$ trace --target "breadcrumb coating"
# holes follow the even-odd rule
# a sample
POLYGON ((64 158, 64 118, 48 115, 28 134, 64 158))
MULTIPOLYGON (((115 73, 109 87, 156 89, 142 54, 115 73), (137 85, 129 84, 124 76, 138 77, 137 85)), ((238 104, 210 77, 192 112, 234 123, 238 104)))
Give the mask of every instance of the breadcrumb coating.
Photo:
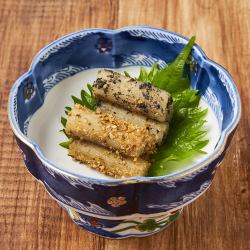
POLYGON ((107 175, 111 176, 115 178, 125 178, 135 176, 144 176, 147 174, 150 164, 149 162, 141 158, 131 158, 124 156, 117 151, 115 152, 109 149, 99 145, 90 142, 75 140, 69 145, 69 155, 73 158, 81 162, 86 164, 92 168, 97 170, 107 175))
POLYGON ((80 105, 76 104, 72 109, 68 117, 65 130, 69 136, 96 143, 107 147, 114 150, 118 150, 119 152, 132 157, 138 157, 145 153, 146 146, 153 143, 152 139, 146 126, 139 126, 133 123, 119 118, 113 114, 103 112, 98 108, 94 111, 80 105))

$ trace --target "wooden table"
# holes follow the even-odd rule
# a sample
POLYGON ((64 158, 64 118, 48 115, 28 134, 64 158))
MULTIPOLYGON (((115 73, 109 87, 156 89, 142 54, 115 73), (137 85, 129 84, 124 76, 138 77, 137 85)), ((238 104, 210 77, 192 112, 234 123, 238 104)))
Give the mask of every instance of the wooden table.
POLYGON ((69 0, 60 1, 42 0, 0 0, 0 138, 0 249, 106 249, 124 249, 128 250, 143 249, 188 249, 197 250, 213 249, 237 250, 250 248, 249 239, 250 234, 249 215, 249 172, 250 154, 249 150, 250 132, 250 31, 250 0, 202 0, 163 1, 155 0, 109 0, 95 1, 83 0, 79 1, 69 0), (204 195, 185 209, 181 218, 167 229, 158 234, 145 238, 133 238, 122 240, 109 240, 91 234, 72 223, 65 211, 60 208, 48 195, 43 188, 26 170, 19 150, 14 140, 7 118, 7 106, 9 91, 14 81, 29 68, 32 59, 41 48, 50 42, 68 33, 86 28, 99 27, 112 29, 131 25, 146 25, 164 28, 191 37, 194 33, 197 38, 197 42, 204 50, 208 56, 228 69, 237 84, 242 100, 243 112, 240 125, 223 163, 219 169, 210 190, 204 195))

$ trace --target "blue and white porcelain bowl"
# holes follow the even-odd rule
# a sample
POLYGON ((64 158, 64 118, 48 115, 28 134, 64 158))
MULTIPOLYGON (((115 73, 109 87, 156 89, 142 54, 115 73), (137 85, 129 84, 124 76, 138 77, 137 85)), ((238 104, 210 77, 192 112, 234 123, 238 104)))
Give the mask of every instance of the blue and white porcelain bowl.
POLYGON ((57 137, 57 131, 48 135, 44 129, 50 124, 59 124, 59 118, 62 114, 66 95, 70 101, 70 95, 79 93, 79 86, 86 84, 85 80, 91 80, 95 78, 93 74, 97 68, 119 68, 127 66, 150 66, 157 61, 162 67, 172 61, 188 41, 179 35, 161 29, 146 27, 128 27, 117 30, 89 29, 70 34, 53 42, 41 50, 35 57, 29 70, 15 82, 11 90, 9 100, 9 120, 19 146, 23 154, 24 160, 28 170, 36 179, 42 183, 47 191, 62 207, 66 209, 73 221, 82 227, 101 236, 113 238, 121 238, 133 236, 146 236, 157 232, 166 227, 178 217, 183 207, 192 202, 207 190, 211 184, 216 169, 222 161, 239 121, 241 109, 239 96, 233 80, 225 69, 207 58, 199 46, 195 45, 192 54, 196 66, 190 75, 193 88, 199 89, 202 97, 211 108, 219 125, 219 137, 211 153, 205 156, 200 161, 162 177, 136 177, 124 179, 112 179, 98 176, 82 167, 83 171, 77 165, 74 169, 63 157, 67 157, 67 152, 51 141, 44 139, 57 137), (87 72, 83 81, 78 75, 87 72), (57 96, 53 91, 57 88, 57 96), (61 112, 55 112, 59 108, 61 112))

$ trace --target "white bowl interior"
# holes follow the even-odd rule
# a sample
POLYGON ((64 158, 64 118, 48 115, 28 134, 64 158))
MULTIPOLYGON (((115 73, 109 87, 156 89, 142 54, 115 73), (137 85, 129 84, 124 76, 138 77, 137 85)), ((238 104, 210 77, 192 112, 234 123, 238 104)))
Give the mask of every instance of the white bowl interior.
MULTIPOLYGON (((66 136, 59 131, 62 127, 60 120, 61 116, 65 116, 64 111, 64 106, 72 106, 73 102, 71 98, 71 95, 79 96, 81 88, 87 90, 86 85, 88 83, 92 84, 96 77, 98 69, 88 69, 90 70, 85 70, 73 76, 64 79, 49 91, 41 108, 37 110, 31 119, 28 128, 28 137, 34 142, 39 145, 43 153, 48 160, 59 166, 63 169, 74 174, 82 175, 94 178, 103 179, 113 179, 74 160, 69 156, 67 154, 67 150, 58 145, 61 142, 67 140, 66 136)), ((209 140, 209 144, 203 149, 208 153, 205 155, 200 154, 192 159, 178 162, 170 162, 167 174, 177 172, 191 166, 196 163, 201 161, 213 152, 216 145, 220 137, 220 127, 215 115, 207 103, 202 99, 200 105, 205 108, 208 108, 208 111, 206 127, 208 131, 207 137, 209 140)), ((118 72, 128 71, 133 76, 138 76, 140 67, 136 66, 126 67, 114 70, 118 72)))

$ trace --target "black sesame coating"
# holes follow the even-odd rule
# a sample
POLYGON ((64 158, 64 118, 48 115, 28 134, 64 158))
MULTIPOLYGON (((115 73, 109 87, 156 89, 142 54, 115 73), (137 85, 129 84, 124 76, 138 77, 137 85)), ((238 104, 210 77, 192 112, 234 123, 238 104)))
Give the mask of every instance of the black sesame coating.
POLYGON ((93 87, 95 87, 99 89, 103 87, 107 82, 107 81, 100 78, 97 78, 94 84, 93 83, 93 87))
POLYGON ((143 103, 139 103, 141 104, 137 104, 137 107, 145 113, 149 113, 148 112, 147 106, 143 103))
POLYGON ((160 109, 160 107, 161 107, 159 103, 155 102, 154 105, 154 106, 156 109, 160 109))
POLYGON ((114 84, 120 83, 121 82, 120 75, 119 73, 118 75, 118 73, 111 70, 104 70, 112 74, 106 76, 111 79, 109 80, 114 84))
POLYGON ((109 89, 109 85, 108 85, 104 87, 103 90, 105 94, 107 94, 109 89))
POLYGON ((102 105, 102 101, 98 99, 97 100, 96 106, 98 107, 102 105))
POLYGON ((148 92, 144 93, 146 92, 142 92, 143 97, 147 100, 151 99, 150 98, 150 96, 148 92))
POLYGON ((114 95, 113 96, 117 99, 119 98, 119 96, 116 92, 112 94, 114 95))
POLYGON ((139 89, 144 89, 151 90, 152 89, 152 85, 149 83, 142 83, 139 85, 139 89))
POLYGON ((168 116, 171 117, 173 106, 173 100, 170 95, 161 94, 161 90, 153 86, 147 82, 141 82, 131 78, 127 77, 123 79, 120 74, 112 71, 106 70, 106 75, 104 72, 104 78, 100 77, 100 78, 96 80, 94 87, 101 89, 103 94, 100 93, 100 99, 107 99, 107 101, 113 102, 131 111, 138 112, 150 117, 152 119, 159 120, 163 121, 164 117, 168 121, 168 116), (135 100, 131 97, 131 93, 133 88, 137 88, 137 91, 140 90, 139 97, 135 100), (128 84, 127 89, 124 89, 125 93, 122 92, 119 85, 123 82, 128 84), (127 82, 131 82, 131 88, 129 88, 129 83, 127 82), (164 108, 164 106, 160 104, 166 103, 164 108))
POLYGON ((114 93, 113 92, 113 96, 117 99, 116 100, 120 99, 120 96, 123 94, 119 91, 114 93))

